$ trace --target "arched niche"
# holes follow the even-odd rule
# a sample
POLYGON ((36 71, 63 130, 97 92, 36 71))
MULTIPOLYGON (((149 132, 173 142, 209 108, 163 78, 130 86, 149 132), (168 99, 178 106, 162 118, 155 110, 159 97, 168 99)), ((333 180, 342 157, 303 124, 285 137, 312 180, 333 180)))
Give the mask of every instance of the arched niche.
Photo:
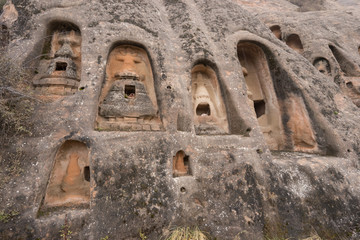
POLYGON ((91 176, 90 172, 89 155, 89 151, 86 145, 81 142, 73 140, 69 140, 62 144, 56 154, 54 164, 48 184, 43 204, 43 207, 47 208, 69 206, 75 206, 77 205, 88 206, 90 199, 90 180, 91 176))
POLYGON ((197 64, 192 68, 191 75, 191 83, 193 106, 194 121, 196 134, 202 135, 215 134, 225 134, 229 132, 227 117, 225 106, 221 93, 219 84, 216 73, 210 66, 203 64, 197 64))
POLYGON ((274 25, 270 27, 270 29, 272 32, 276 37, 277 38, 280 40, 282 40, 282 36, 281 27, 278 25, 274 25))
POLYGON ((313 63, 314 67, 321 73, 327 76, 331 76, 331 69, 329 61, 325 58, 321 57, 317 58, 316 58, 313 63))
POLYGON ((6 47, 9 43, 10 38, 9 31, 7 27, 8 26, 6 26, 2 24, 1 27, 0 44, 0 48, 2 48, 6 47))
POLYGON ((332 45, 329 45, 329 47, 332 53, 339 65, 344 75, 350 77, 360 77, 360 71, 359 66, 358 66, 352 61, 346 55, 343 51, 336 47, 332 45))
POLYGON ((340 82, 340 87, 344 93, 348 96, 357 107, 360 107, 360 68, 352 61, 347 56, 345 52, 336 47, 332 45, 328 45, 332 53, 339 65, 341 70, 340 75, 341 73, 343 81, 340 82))
POLYGON ((248 103, 255 113, 266 141, 270 149, 275 150, 281 150, 284 144, 283 127, 281 123, 281 113, 275 92, 266 57, 262 49, 254 43, 248 42, 240 42, 238 45, 238 57, 241 64, 247 87, 248 99, 249 99, 248 103))
POLYGON ((126 44, 121 44, 114 47, 109 54, 106 69, 106 74, 99 101, 99 105, 98 114, 96 122, 96 130, 121 131, 157 131, 162 130, 162 124, 160 118, 154 85, 154 81, 151 63, 148 55, 144 48, 126 44))
POLYGON ((176 154, 173 158, 173 177, 175 177, 186 176, 191 175, 191 171, 190 166, 189 156, 186 155, 184 151, 181 150, 176 153, 176 154))
POLYGON ((37 73, 33 80, 33 84, 37 93, 43 95, 52 95, 61 96, 74 94, 78 90, 81 74, 81 42, 82 42, 80 29, 74 24, 69 22, 53 21, 48 26, 41 57, 37 71, 37 73))
MULTIPOLYGON (((266 55, 260 46, 252 42, 240 42, 238 45, 238 57, 241 64, 248 91, 249 105, 253 109, 270 150, 285 150, 311 152, 317 152, 317 144, 308 113, 303 100, 301 96, 297 95, 295 90, 287 91, 281 95, 274 89, 282 89, 282 86, 274 86, 274 82, 271 75, 266 55)), ((278 67, 274 65, 277 62, 273 62, 271 71, 277 71, 278 67)))
POLYGON ((344 79, 344 85, 342 86, 341 87, 345 93, 353 102, 356 106, 360 108, 360 78, 358 77, 347 77, 345 78, 344 79))
POLYGON ((296 34, 290 34, 286 39, 286 44, 295 51, 302 55, 303 52, 303 46, 300 37, 296 34))

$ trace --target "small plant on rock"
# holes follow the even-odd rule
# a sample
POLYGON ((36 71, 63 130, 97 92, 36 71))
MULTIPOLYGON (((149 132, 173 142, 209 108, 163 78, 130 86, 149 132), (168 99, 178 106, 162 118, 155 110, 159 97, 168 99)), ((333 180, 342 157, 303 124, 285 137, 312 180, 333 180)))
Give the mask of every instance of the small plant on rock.
POLYGON ((71 239, 71 236, 72 232, 69 228, 69 226, 65 224, 65 225, 62 226, 60 232, 60 236, 62 240, 67 240, 71 239))
POLYGON ((164 238, 167 240, 209 240, 210 238, 203 232, 197 227, 192 228, 188 227, 179 227, 171 231, 169 235, 164 238))
POLYGON ((19 213, 18 211, 13 211, 15 210, 11 211, 8 213, 3 212, 5 211, 0 211, 0 222, 5 223, 9 222, 12 218, 20 214, 19 213))

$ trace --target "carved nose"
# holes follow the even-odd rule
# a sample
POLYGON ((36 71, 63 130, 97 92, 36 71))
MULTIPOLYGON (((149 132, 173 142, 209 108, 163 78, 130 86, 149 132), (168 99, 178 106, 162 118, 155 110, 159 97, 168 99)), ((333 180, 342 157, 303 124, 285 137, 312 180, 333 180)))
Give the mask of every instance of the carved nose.
POLYGON ((55 53, 55 57, 64 57, 73 58, 74 56, 74 54, 69 44, 68 43, 64 43, 60 49, 55 53))
POLYGON ((122 66, 121 69, 122 72, 134 72, 135 74, 135 69, 133 64, 131 62, 125 61, 122 66))

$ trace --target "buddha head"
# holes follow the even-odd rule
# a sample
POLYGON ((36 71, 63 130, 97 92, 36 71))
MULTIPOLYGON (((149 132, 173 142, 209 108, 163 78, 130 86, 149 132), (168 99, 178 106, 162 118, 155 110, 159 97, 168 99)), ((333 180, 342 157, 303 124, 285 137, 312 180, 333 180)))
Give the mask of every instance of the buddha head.
POLYGON ((69 95, 76 92, 80 81, 81 71, 81 37, 80 30, 74 26, 69 24, 59 24, 53 26, 54 30, 51 31, 51 39, 45 43, 44 52, 47 52, 47 57, 41 60, 39 68, 39 74, 34 79, 33 83, 36 89, 40 92, 49 95, 69 95))
POLYGON ((124 45, 117 47, 110 53, 109 58, 107 69, 107 76, 110 81, 119 80, 133 80, 137 81, 146 82, 152 79, 152 75, 150 63, 147 54, 144 50, 137 47, 124 45))
POLYGON ((192 88, 193 106, 195 125, 195 130, 200 134, 216 134, 220 133, 222 134, 228 131, 227 119, 225 107, 221 94, 219 85, 215 71, 211 67, 201 64, 197 64, 192 70, 192 88))

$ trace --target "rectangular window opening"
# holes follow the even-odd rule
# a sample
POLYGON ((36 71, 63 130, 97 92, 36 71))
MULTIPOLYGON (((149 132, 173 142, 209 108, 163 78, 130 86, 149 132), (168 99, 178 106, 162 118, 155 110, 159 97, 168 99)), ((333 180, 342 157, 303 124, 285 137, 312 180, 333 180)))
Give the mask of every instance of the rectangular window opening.
POLYGON ((56 65, 56 67, 55 71, 66 71, 67 67, 67 63, 65 62, 57 62, 56 65))
POLYGON ((89 166, 85 166, 84 169, 84 179, 89 182, 90 180, 90 170, 89 166))
POLYGON ((265 114, 265 101, 263 100, 257 100, 259 101, 254 101, 254 108, 256 113, 256 117, 258 118, 265 114))
POLYGON ((135 86, 133 85, 125 85, 125 89, 124 92, 125 98, 135 98, 135 86))
POLYGON ((184 160, 184 164, 186 172, 187 175, 191 175, 190 165, 189 156, 185 156, 183 160, 184 160))

